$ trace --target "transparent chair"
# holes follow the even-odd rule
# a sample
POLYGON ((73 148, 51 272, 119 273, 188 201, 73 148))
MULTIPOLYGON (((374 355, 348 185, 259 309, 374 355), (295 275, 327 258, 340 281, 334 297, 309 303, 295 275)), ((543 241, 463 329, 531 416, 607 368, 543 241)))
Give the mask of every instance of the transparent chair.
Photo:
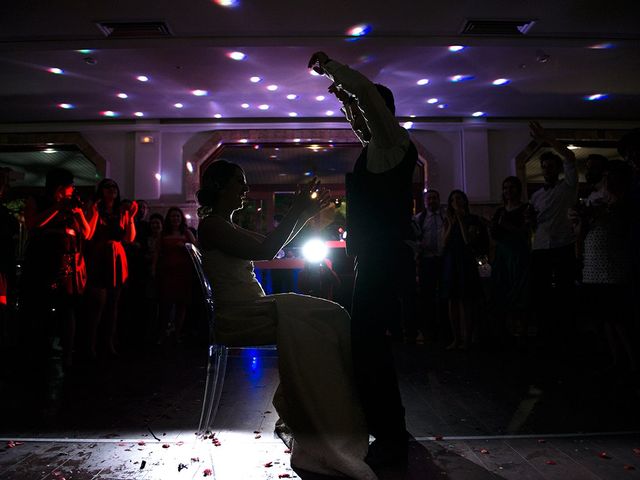
MULTIPOLYGON (((201 289, 205 308, 209 332, 208 351, 208 357, 205 389, 202 408, 198 429, 199 435, 212 430, 212 425, 217 414, 225 378, 228 354, 230 347, 216 342, 215 333, 215 307, 211 285, 204 272, 202 261, 202 255, 198 247, 190 243, 186 243, 185 247, 194 266, 201 289)), ((276 350, 275 345, 261 346, 231 347, 235 350, 253 349, 264 350, 276 350)))

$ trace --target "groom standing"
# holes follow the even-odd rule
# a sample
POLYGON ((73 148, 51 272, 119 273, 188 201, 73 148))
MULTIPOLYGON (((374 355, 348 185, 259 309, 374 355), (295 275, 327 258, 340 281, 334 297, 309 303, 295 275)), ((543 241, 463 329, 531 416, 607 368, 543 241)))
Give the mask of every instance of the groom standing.
POLYGON ((366 460, 372 467, 406 463, 408 438, 388 332, 400 316, 401 300, 414 285, 415 270, 412 250, 406 243, 412 236, 412 202, 411 189, 412 177, 418 156, 408 133, 396 120, 393 93, 386 87, 373 83, 362 74, 329 58, 324 52, 317 52, 312 55, 308 66, 333 81, 329 89, 343 104, 342 110, 364 147, 352 171, 346 178, 347 200, 347 253, 355 258, 355 279, 352 307, 352 345, 355 379, 367 421, 369 431, 376 439, 370 446, 366 460))

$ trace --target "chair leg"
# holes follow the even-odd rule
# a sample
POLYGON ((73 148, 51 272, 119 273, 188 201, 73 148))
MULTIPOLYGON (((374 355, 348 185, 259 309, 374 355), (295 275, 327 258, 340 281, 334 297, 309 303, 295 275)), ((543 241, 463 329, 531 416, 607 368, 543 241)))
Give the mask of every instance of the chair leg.
POLYGON ((202 434, 207 431, 210 431, 218 409, 225 377, 228 348, 222 345, 211 345, 209 348, 209 358, 207 370, 207 376, 202 410, 198 429, 198 433, 202 434))

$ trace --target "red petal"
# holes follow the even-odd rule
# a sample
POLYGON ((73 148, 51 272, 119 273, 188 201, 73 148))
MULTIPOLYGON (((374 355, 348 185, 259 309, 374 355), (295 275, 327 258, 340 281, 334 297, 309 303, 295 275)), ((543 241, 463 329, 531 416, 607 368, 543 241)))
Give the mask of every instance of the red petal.
POLYGON ((273 462, 268 462, 264 464, 265 465, 263 466, 268 468, 273 466, 273 462))
POLYGON ((170 448, 170 445, 168 444, 164 444, 163 443, 162 448, 170 448))
POLYGON ((489 454, 489 450, 484 448, 483 447, 480 451, 480 453, 485 454, 489 454))
POLYGON ((556 462, 553 460, 547 460, 545 463, 548 465, 556 465, 556 462))
POLYGON ((211 476, 213 472, 212 471, 211 469, 207 468, 208 469, 204 469, 203 474, 203 476, 211 476))
POLYGON ((611 459, 611 458, 605 451, 599 453, 599 457, 605 459, 611 459))
POLYGON ((138 444, 139 446, 143 446, 147 444, 143 441, 139 441, 138 444))

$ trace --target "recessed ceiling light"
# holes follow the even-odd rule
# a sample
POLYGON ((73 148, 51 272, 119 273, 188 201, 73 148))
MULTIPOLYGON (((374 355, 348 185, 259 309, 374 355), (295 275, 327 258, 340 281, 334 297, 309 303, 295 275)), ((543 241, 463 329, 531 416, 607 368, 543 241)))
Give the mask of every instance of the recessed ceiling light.
POLYGON ((180 109, 184 107, 185 106, 181 103, 175 103, 173 106, 176 108, 180 109))
POLYGON ((478 117, 485 116, 486 114, 486 113, 481 111, 477 111, 471 114, 474 117, 478 117))
POLYGON ((327 110, 325 113, 326 116, 332 116, 336 113, 335 112, 331 110, 327 110))
POLYGON ((448 47, 448 50, 452 52, 457 52, 462 51, 465 47, 466 46, 458 45, 453 45, 448 47))
POLYGON ((117 112, 111 111, 103 111, 102 110, 101 115, 108 117, 117 117, 119 114, 117 112))
POLYGON ((295 100, 297 97, 297 95, 295 94, 288 94, 286 98, 289 100, 295 100))
POLYGON ((301 141, 301 139, 299 138, 294 138, 293 141, 295 143, 300 143, 301 141))
POLYGON ((129 96, 125 93, 121 93, 123 92, 117 94, 117 97, 121 99, 127 99, 128 97, 129 96))
POLYGON ((47 71, 53 74, 62 74, 65 72, 61 69, 56 67, 50 67, 52 68, 48 68, 47 71))
POLYGON ((364 24, 358 24, 350 28, 346 31, 346 35, 354 37, 359 37, 364 36, 370 33, 371 29, 370 25, 364 24))
POLYGON ((596 101, 604 99, 608 97, 608 94, 604 93, 596 93, 598 94, 594 94, 584 97, 586 101, 596 101))
POLYGON ((436 98, 429 98, 427 101, 427 103, 432 104, 438 103, 438 99, 436 98))
POLYGON ((464 81, 471 80, 474 78, 472 75, 465 75, 460 74, 449 77, 450 81, 455 83, 464 81))
POLYGON ((247 109, 251 106, 247 103, 243 103, 242 105, 241 103, 241 107, 244 109, 247 109))
POLYGON ((157 181, 161 181, 162 177, 163 176, 159 173, 155 173, 155 175, 154 175, 157 181))
POLYGON ((268 110, 270 108, 269 105, 265 104, 262 104, 258 106, 258 109, 263 110, 268 110))
POLYGON ((496 86, 506 85, 506 84, 510 83, 510 80, 505 78, 498 78, 493 81, 492 84, 496 86))
POLYGON ((277 157, 277 155, 273 155, 273 154, 269 156, 269 158, 274 159, 278 158, 277 157))
POLYGON ((186 167, 189 172, 189 173, 193 173, 194 169, 193 164, 189 161, 186 162, 186 167))
POLYGON ((273 84, 271 85, 266 86, 267 90, 272 91, 276 91, 278 88, 278 86, 273 84))
POLYGON ((149 80, 148 76, 142 75, 136 77, 138 81, 145 82, 147 82, 149 80))
POLYGON ((321 95, 319 95, 314 98, 318 101, 323 101, 325 100, 325 96, 321 95))
POLYGON ((299 115, 295 112, 289 112, 288 116, 291 117, 296 117, 299 115))
POLYGON ((133 114, 137 117, 144 117, 144 113, 139 111, 138 111, 133 114))
POLYGON ((444 109, 448 107, 448 105, 446 104, 439 104, 437 107, 437 108, 442 109, 444 109))
POLYGON ((75 51, 82 54, 89 54, 93 52, 93 50, 89 49, 80 49, 78 50, 75 51))
POLYGON ((239 143, 243 143, 244 144, 248 143, 248 139, 244 138, 243 138, 239 140, 239 143))
POLYGON ((415 114, 411 114, 410 116, 409 114, 410 118, 414 118, 417 116, 415 114))
POLYGON ((56 153, 58 151, 52 148, 47 148, 43 150, 43 153, 52 154, 52 153, 56 153))
POLYGON ((65 103, 62 103, 58 104, 58 107, 64 109, 71 109, 75 108, 73 104, 65 103))
POLYGON ((258 144, 257 144, 253 146, 254 150, 256 150, 260 149, 260 145, 258 144))
POLYGON ((571 144, 566 147, 571 150, 576 150, 581 148, 581 147, 574 145, 571 144))
POLYGON ((429 83, 429 79, 425 78, 421 79, 419 79, 416 83, 421 86, 423 85, 427 85, 429 83))
POLYGON ((227 55, 229 58, 237 61, 241 61, 245 59, 246 57, 246 55, 242 52, 238 51, 234 51, 232 52, 228 52, 227 55))
POLYGON ((411 129, 413 126, 413 122, 409 121, 408 121, 404 123, 403 126, 406 129, 411 129))
POLYGON ((252 83, 257 83, 261 81, 262 80, 261 77, 257 76, 253 76, 249 78, 252 83))
POLYGON ((222 115, 220 113, 216 113, 215 115, 214 113, 214 118, 218 119, 222 118, 222 115))
POLYGON ((191 93, 195 96, 205 96, 209 93, 205 90, 197 89, 196 90, 192 90, 191 93))

